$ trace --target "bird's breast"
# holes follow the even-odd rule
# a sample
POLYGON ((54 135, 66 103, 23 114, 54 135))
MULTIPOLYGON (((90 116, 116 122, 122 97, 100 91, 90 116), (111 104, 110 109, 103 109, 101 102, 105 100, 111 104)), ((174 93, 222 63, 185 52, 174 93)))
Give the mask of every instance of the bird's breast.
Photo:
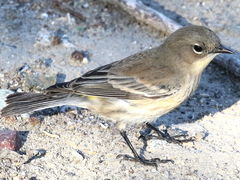
POLYGON ((152 121, 174 109, 187 99, 193 92, 196 88, 198 84, 199 80, 199 76, 189 76, 185 78, 187 80, 181 84, 181 88, 175 93, 168 96, 161 97, 154 99, 148 98, 144 98, 136 100, 128 100, 113 98, 99 98, 91 99, 91 103, 89 103, 88 108, 101 115, 107 118, 117 122, 136 123, 140 123, 152 121))

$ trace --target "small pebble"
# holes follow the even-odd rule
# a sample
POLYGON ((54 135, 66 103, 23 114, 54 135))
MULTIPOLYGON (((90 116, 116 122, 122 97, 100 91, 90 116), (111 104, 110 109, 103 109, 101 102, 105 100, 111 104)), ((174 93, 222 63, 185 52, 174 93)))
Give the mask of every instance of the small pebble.
POLYGON ((86 3, 81 6, 84 8, 88 8, 90 6, 88 5, 90 4, 86 3))
POLYGON ((47 58, 49 59, 45 59, 44 64, 46 67, 50 67, 53 61, 51 58, 47 58))
POLYGON ((66 74, 62 73, 57 73, 56 82, 57 83, 63 83, 64 82, 66 78, 66 74))
POLYGON ((13 130, 3 129, 4 130, 0 130, 0 150, 6 149, 14 151, 20 150, 19 149, 21 146, 21 140, 19 136, 17 131, 13 130))
POLYGON ((82 62, 83 64, 87 64, 88 62, 88 58, 86 57, 84 57, 82 62))
POLYGON ((30 117, 31 116, 27 113, 23 114, 21 114, 21 117, 24 119, 29 119, 30 117))
POLYGON ((109 124, 105 122, 101 122, 98 124, 102 127, 101 128, 105 129, 109 128, 109 124))
POLYGON ((25 64, 18 69, 18 72, 21 73, 26 71, 31 68, 30 67, 29 65, 25 63, 25 64))
POLYGON ((41 124, 41 120, 38 118, 34 117, 30 117, 29 119, 29 123, 34 127, 34 126, 39 125, 41 124))
POLYGON ((47 13, 43 13, 39 16, 43 19, 47 19, 48 18, 48 14, 47 13))
POLYGON ((58 45, 62 43, 61 37, 57 36, 53 36, 52 39, 51 44, 54 46, 58 45))
POLYGON ((28 164, 32 162, 34 160, 41 158, 45 156, 47 152, 45 149, 38 149, 34 150, 31 150, 28 152, 27 153, 29 157, 29 159, 28 160, 24 162, 24 164, 28 164))
POLYGON ((71 65, 75 66, 79 66, 83 64, 87 64, 89 60, 88 61, 87 54, 89 54, 85 51, 79 51, 75 50, 71 55, 70 62, 71 65))
POLYGON ((71 55, 71 59, 72 58, 75 60, 82 61, 83 57, 84 57, 82 52, 78 51, 74 51, 71 55))

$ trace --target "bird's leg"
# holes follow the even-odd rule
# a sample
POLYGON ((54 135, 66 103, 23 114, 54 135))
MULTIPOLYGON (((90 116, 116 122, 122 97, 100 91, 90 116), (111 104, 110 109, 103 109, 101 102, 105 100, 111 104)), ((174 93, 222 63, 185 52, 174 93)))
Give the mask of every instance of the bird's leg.
POLYGON ((170 143, 181 144, 183 143, 195 141, 195 137, 194 139, 193 137, 187 138, 187 135, 182 135, 170 136, 170 135, 167 130, 168 129, 162 130, 162 131, 158 129, 149 123, 146 123, 147 127, 155 131, 156 132, 158 136, 150 135, 146 136, 142 135, 139 137, 141 138, 145 141, 146 141, 150 139, 157 138, 157 139, 161 139, 165 140, 170 143), (183 139, 178 139, 180 138, 185 138, 183 139))
POLYGON ((133 157, 128 155, 118 155, 117 158, 123 158, 123 160, 127 160, 136 161, 141 163, 145 165, 148 165, 157 167, 157 163, 166 163, 170 162, 173 163, 173 161, 168 159, 164 160, 162 160, 158 158, 146 159, 145 157, 141 156, 137 153, 135 149, 131 143, 128 137, 127 136, 126 131, 120 131, 121 136, 123 137, 128 146, 132 152, 133 153, 133 157))

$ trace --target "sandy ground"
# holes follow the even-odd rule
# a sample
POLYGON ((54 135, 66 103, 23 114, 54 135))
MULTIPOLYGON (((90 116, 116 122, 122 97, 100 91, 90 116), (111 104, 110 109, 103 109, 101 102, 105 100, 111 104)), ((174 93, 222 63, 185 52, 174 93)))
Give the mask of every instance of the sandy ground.
MULTIPOLYGON (((158 157, 162 159, 172 159, 176 163, 160 164, 157 169, 137 163, 116 159, 117 154, 131 154, 113 123, 106 121, 86 110, 66 107, 54 108, 36 113, 30 116, 26 115, 9 118, 0 118, 0 128, 16 129, 21 132, 24 143, 19 152, 7 151, 0 151, 0 178, 5 179, 139 179, 157 179, 161 180, 170 179, 214 179, 218 180, 223 179, 235 180, 240 179, 240 100, 240 80, 215 64, 211 64, 203 75, 200 86, 193 97, 176 110, 158 119, 155 124, 161 126, 169 126, 173 134, 186 132, 191 136, 196 136, 197 140, 193 143, 186 143, 181 146, 158 140, 150 140, 146 149, 143 149, 143 143, 138 138, 142 125, 128 127, 127 132, 136 149, 147 157, 158 157), (39 156, 28 163, 23 164, 34 155, 39 156)), ((37 92, 54 83, 72 79, 93 68, 125 57, 139 51, 156 46, 162 42, 165 37, 151 28, 137 22, 119 9, 95 1, 85 0, 74 1, 71 6, 77 8, 86 18, 86 23, 50 7, 48 1, 6 1, 2 0, 0 8, 0 88, 18 91, 33 91, 37 92), (74 50, 83 50, 89 52, 89 64, 73 64, 70 58, 71 54, 74 50), (58 45, 52 45, 48 38, 59 32, 62 36, 63 42, 58 45)), ((203 1, 156 1, 144 1, 154 8, 161 10, 164 5, 165 13, 183 24, 189 22, 206 24, 217 32, 227 45, 239 50, 239 39, 240 35, 238 15, 240 1, 220 1, 216 4, 213 0, 203 1)))

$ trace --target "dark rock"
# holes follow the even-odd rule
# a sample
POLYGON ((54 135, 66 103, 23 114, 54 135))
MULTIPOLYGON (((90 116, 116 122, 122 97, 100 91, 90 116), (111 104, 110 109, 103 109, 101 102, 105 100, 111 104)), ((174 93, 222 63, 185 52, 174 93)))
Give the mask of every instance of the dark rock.
POLYGON ((16 151, 21 147, 21 138, 19 136, 18 132, 14 130, 2 129, 4 130, 0 130, 0 150, 5 149, 16 151))
POLYGON ((89 53, 86 51, 81 51, 75 50, 71 55, 71 57, 69 63, 74 66, 81 66, 83 64, 87 64, 89 60, 88 59, 89 53))
POLYGON ((56 79, 56 83, 63 83, 65 81, 66 77, 66 75, 62 73, 58 73, 56 79))
POLYGON ((22 73, 30 69, 30 66, 29 65, 25 63, 24 65, 20 67, 17 71, 20 73, 22 73))
POLYGON ((64 35, 64 31, 63 31, 60 29, 58 29, 54 34, 52 37, 51 45, 52 44, 54 46, 58 45, 62 43, 62 39, 64 35))

